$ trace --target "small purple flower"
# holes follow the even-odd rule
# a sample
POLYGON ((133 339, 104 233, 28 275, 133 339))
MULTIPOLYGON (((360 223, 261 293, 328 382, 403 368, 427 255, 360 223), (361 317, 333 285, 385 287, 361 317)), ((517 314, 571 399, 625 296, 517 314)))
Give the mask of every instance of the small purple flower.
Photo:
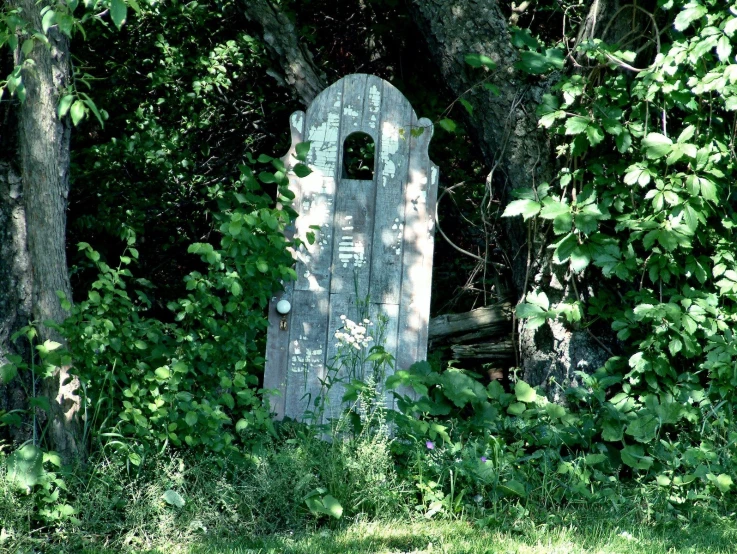
POLYGON ((435 446, 433 442, 428 440, 427 442, 426 440, 426 447, 430 450, 434 450, 435 446))
POLYGON ((480 459, 482 463, 486 463, 487 462, 487 458, 484 456, 483 455, 480 459))

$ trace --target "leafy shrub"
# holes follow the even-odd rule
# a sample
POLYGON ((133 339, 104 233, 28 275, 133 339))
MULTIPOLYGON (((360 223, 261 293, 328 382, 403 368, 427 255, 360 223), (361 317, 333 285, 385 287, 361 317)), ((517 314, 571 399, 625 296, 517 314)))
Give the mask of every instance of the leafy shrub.
POLYGON ((452 367, 443 373, 433 372, 425 361, 406 371, 399 371, 388 380, 388 388, 412 387, 418 398, 396 394, 403 413, 392 415, 399 431, 393 448, 400 459, 412 460, 403 470, 404 478, 416 481, 421 500, 418 509, 432 515, 438 512, 454 514, 466 506, 471 508, 489 506, 502 499, 524 499, 542 506, 579 501, 621 502, 621 483, 632 477, 664 511, 684 511, 699 503, 718 507, 729 503, 737 467, 732 460, 737 436, 732 404, 713 404, 704 394, 677 398, 667 395, 643 395, 635 399, 621 391, 620 376, 609 373, 610 364, 593 375, 579 374, 584 386, 567 390, 568 407, 552 403, 523 381, 517 381, 512 392, 506 392, 496 380, 485 386, 470 373, 452 367))
MULTIPOLYGON (((149 296, 154 286, 146 280, 135 279, 129 267, 138 256, 134 234, 129 231, 127 248, 117 268, 109 266, 86 242, 79 245, 100 272, 86 299, 71 307, 72 313, 63 326, 76 369, 84 384, 90 408, 92 431, 101 430, 105 439, 122 439, 109 443, 127 449, 131 462, 138 464, 144 451, 126 442, 126 438, 136 439, 134 444, 203 446, 216 452, 227 448, 240 439, 272 429, 271 419, 258 392, 259 375, 263 368, 263 340, 267 323, 265 312, 270 297, 280 286, 280 281, 293 278, 292 259, 283 231, 295 213, 289 208, 273 208, 271 198, 263 192, 250 170, 242 165, 240 179, 227 188, 216 184, 209 191, 218 209, 212 214, 222 238, 218 248, 209 243, 192 244, 189 251, 200 256, 205 272, 193 271, 185 279, 188 295, 168 305, 175 321, 167 322, 146 314, 153 306, 149 296)), ((287 203, 290 197, 281 163, 276 159, 280 197, 287 203)))

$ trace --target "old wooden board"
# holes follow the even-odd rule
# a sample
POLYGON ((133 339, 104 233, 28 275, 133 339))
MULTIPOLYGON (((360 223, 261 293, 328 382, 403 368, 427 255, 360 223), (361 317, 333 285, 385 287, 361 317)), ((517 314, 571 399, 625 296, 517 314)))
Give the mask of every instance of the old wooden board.
MULTIPOLYGON (((310 142, 306 161, 313 173, 300 179, 290 172, 297 216, 295 235, 306 244, 295 251, 297 281, 280 296, 273 299, 270 309, 265 385, 281 392, 283 401, 273 400, 275 416, 301 419, 313 409, 316 397, 324 393, 323 383, 339 362, 335 334, 345 323, 341 315, 360 323, 366 316, 378 330, 380 313, 384 319, 382 346, 397 360, 394 369, 407 367, 426 356, 431 284, 435 205, 439 172, 427 155, 432 132, 431 121, 418 118, 408 101, 393 85, 374 76, 358 74, 345 77, 322 92, 305 111, 292 115, 292 146, 284 161, 290 171, 294 165, 293 152, 300 141, 310 142), (375 152, 372 179, 350 178, 344 167, 346 144, 355 133, 364 133, 375 152), (279 299, 291 300, 292 308, 285 330, 279 327, 283 317, 272 313, 279 299), (310 233, 316 234, 314 244, 306 240, 310 233)), ((325 418, 340 414, 347 369, 343 367, 332 377, 337 383, 325 397, 325 418)), ((372 343, 362 350, 365 360, 372 343)), ((387 407, 393 408, 391 397, 387 397, 387 407)))
POLYGON ((511 328, 513 307, 509 302, 500 302, 459 314, 445 314, 432 319, 428 327, 429 339, 434 340, 444 339, 455 335, 473 332, 485 332, 489 335, 508 333, 511 328))
MULTIPOLYGON (((276 306, 279 300, 286 300, 293 304, 294 282, 284 283, 284 291, 270 299, 268 318, 267 343, 264 382, 264 389, 275 392, 269 399, 272 411, 279 420, 285 416, 286 395, 288 380, 289 356, 289 330, 291 326, 292 311, 284 317, 277 313, 276 306), (286 331, 280 328, 286 324, 286 331)), ((290 116, 291 147, 282 159, 287 170, 290 183, 290 189, 294 194, 293 204, 299 206, 301 202, 301 192, 299 180, 293 172, 293 167, 297 164, 295 146, 304 141, 304 112, 295 112, 290 116)), ((297 231, 293 224, 286 231, 287 239, 292 239, 297 231)))
POLYGON ((287 332, 289 336, 288 363, 288 372, 285 395, 285 415, 294 419, 302 420, 308 412, 315 411, 316 401, 322 394, 322 382, 326 376, 326 345, 328 341, 328 330, 329 296, 327 291, 312 292, 295 290, 293 297, 291 324, 287 332))
POLYGON ((342 81, 325 90, 313 102, 306 112, 305 121, 305 138, 311 145, 308 155, 308 164, 312 171, 310 175, 299 180, 301 195, 300 203, 295 209, 300 214, 296 222, 297 236, 304 240, 306 246, 297 252, 297 262, 296 269, 298 279, 295 286, 296 290, 330 291, 330 285, 333 245, 333 221, 337 179, 339 174, 338 144, 341 122, 340 111, 342 103, 342 81), (314 233, 316 240, 311 244, 306 240, 309 232, 314 233))
POLYGON ((430 303, 432 264, 434 245, 434 222, 438 172, 437 167, 429 160, 428 149, 433 132, 432 122, 425 118, 418 120, 414 117, 413 122, 410 143, 411 148, 409 162, 409 168, 403 201, 405 206, 405 225, 403 231, 402 297, 398 326, 402 347, 398 354, 397 365, 400 369, 407 369, 413 362, 426 358, 427 346, 427 331, 430 303))

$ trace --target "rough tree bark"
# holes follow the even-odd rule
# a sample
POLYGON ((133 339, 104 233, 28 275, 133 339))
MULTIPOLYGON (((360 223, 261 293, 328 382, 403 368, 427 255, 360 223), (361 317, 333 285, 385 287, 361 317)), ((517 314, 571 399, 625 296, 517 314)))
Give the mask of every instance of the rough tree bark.
MULTIPOLYGON (((27 324, 32 318, 31 311, 31 295, 30 270, 26 239, 25 209, 23 205, 22 180, 10 163, 2 161, 0 167, 0 368, 9 362, 8 355, 28 356, 29 350, 24 343, 11 343, 11 337, 15 331, 27 324)), ((22 376, 10 382, 4 382, 0 372, 0 410, 8 412, 26 409, 26 393, 19 380, 26 376, 22 376)), ((33 435, 28 428, 9 428, 13 440, 25 441, 33 435)), ((6 146, 6 140, 1 140, 0 146, 6 146)), ((24 385, 29 386, 28 378, 24 385)))
POLYGON ((304 104, 309 105, 318 93, 326 87, 325 77, 315 65, 311 54, 307 48, 299 41, 297 32, 294 25, 286 15, 280 11, 268 0, 245 0, 244 7, 246 17, 260 24, 263 29, 263 37, 272 57, 279 65, 281 69, 281 74, 270 70, 269 74, 283 84, 293 87, 304 104))
MULTIPOLYGON (((511 43, 506 20, 496 0, 412 0, 411 7, 414 20, 425 37, 431 55, 439 67, 448 88, 471 103, 474 116, 468 120, 488 164, 495 168, 494 183, 504 183, 503 190, 496 192, 503 198, 508 198, 509 189, 532 188, 554 176, 555 164, 550 143, 544 132, 538 128, 535 109, 554 81, 542 79, 534 84, 513 67, 519 56, 511 43), (499 67, 488 79, 501 91, 496 96, 479 85, 479 74, 466 64, 464 58, 468 53, 479 53, 490 57, 499 67)), ((518 324, 518 346, 524 379, 533 384, 547 386, 554 382, 564 386, 576 383, 575 370, 596 370, 610 355, 589 332, 569 328, 561 322, 550 321, 546 325, 533 332, 518 324)), ((532 285, 544 290, 553 303, 571 294, 565 284, 565 268, 553 265, 545 249, 534 248, 526 226, 516 218, 507 225, 513 284, 519 300, 532 285)), ((585 21, 582 38, 593 37, 619 9, 619 0, 595 0, 585 21)), ((549 388, 555 398, 561 388, 549 388)), ((584 292, 588 288, 582 283, 578 288, 584 292)))
MULTIPOLYGON (((60 94, 70 83, 70 59, 68 39, 54 28, 48 31, 49 46, 36 41, 32 50, 25 56, 18 50, 15 63, 22 65, 26 99, 18 107, 18 147, 21 187, 10 171, 0 191, 10 202, 2 209, 5 219, 0 230, 12 236, 12 246, 6 245, 0 251, 0 266, 7 269, 0 278, 6 279, 18 302, 15 306, 4 305, 1 313, 3 334, 0 338, 0 357, 13 348, 8 344, 6 334, 32 320, 38 323, 39 339, 65 342, 58 332, 43 323, 49 321, 60 323, 68 314, 62 307, 56 291, 62 291, 71 301, 71 290, 66 262, 65 243, 67 198, 69 189, 70 147, 70 125, 68 117, 60 121, 56 110, 60 94)), ((66 463, 84 456, 80 415, 79 381, 70 374, 70 367, 62 367, 42 382, 42 394, 48 398, 50 406, 47 435, 54 448, 66 463)), ((42 4, 32 0, 17 0, 15 4, 34 28, 40 29, 42 4)))

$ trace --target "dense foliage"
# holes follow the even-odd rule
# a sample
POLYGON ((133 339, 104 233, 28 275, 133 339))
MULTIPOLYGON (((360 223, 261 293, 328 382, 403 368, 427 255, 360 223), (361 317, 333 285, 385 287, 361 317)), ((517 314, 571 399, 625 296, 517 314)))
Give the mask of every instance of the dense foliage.
MULTIPOLYGON (((733 332, 735 317, 734 214, 731 182, 735 161, 733 146, 735 122, 733 37, 737 28, 737 14, 722 3, 668 2, 656 16, 650 14, 648 42, 639 53, 594 40, 579 45, 575 54, 584 65, 575 75, 562 79, 539 107, 540 123, 557 137, 561 169, 555 181, 524 192, 506 208, 505 216, 521 215, 549 238, 554 263, 567 266, 565 294, 552 302, 544 292, 532 291, 516 312, 534 328, 557 316, 583 329, 599 319, 610 323, 618 338, 615 349, 623 354, 608 361, 609 372, 622 383, 607 403, 608 413, 598 425, 604 440, 622 444, 622 462, 636 469, 650 469, 654 459, 669 458, 658 481, 681 483, 705 476, 706 466, 694 465, 690 443, 709 450, 714 443, 699 441, 699 434, 714 422, 733 422, 736 344, 733 332), (602 277, 595 288, 578 290, 591 276, 602 277), (642 70, 630 65, 644 62, 642 70)), ((724 445, 732 444, 734 433, 725 428, 724 445)))
MULTIPOLYGON (((0 414, 0 426, 18 426, 29 443, 0 453, 0 513, 16 513, 0 530, 0 542, 51 526, 63 534, 86 527, 88 533, 144 544, 154 525, 180 520, 183 535, 197 535, 222 517, 260 533, 351 517, 471 517, 479 526, 522 521, 534 510, 579 503, 616 510, 635 500, 645 519, 674 520, 698 513, 713 517, 733 511, 737 432, 733 394, 737 382, 735 217, 732 184, 737 105, 737 9, 719 1, 667 0, 650 13, 641 7, 623 7, 642 19, 636 40, 628 46, 591 39, 572 48, 543 28, 513 28, 512 42, 521 52, 518 67, 532 81, 557 80, 537 110, 558 154, 558 173, 551 182, 516 192, 503 215, 523 217, 530 229, 531 251, 549 253, 559 284, 554 296, 538 281, 515 312, 533 330, 556 318, 594 335, 613 355, 604 367, 575 372, 579 386, 559 391, 560 405, 511 374, 504 384, 453 364, 420 362, 383 380, 394 367, 378 336, 358 350, 342 348, 330 368, 367 366, 372 377, 348 383, 347 410, 325 422, 325 405, 315 401, 310 425, 292 422, 274 426, 262 385, 267 301, 293 273, 290 249, 301 246, 283 236, 294 215, 283 162, 268 155, 284 148, 287 115, 298 104, 267 75, 271 63, 256 29, 234 1, 145 3, 113 1, 61 2, 45 12, 43 32, 34 34, 16 9, 3 11, 0 45, 24 49, 24 40, 44 42, 46 29, 57 24, 80 53, 74 87, 61 96, 58 109, 76 124, 69 237, 75 299, 64 299, 72 314, 61 328, 69 343, 37 342, 33 324, 23 328, 14 339, 30 341, 37 354, 28 364, 18 357, 0 369, 3 385, 23 371, 33 384, 56 365, 72 363, 82 383, 87 441, 94 446, 88 485, 85 469, 65 473, 53 452, 43 452, 44 399, 31 389, 29 409, 0 414), (394 390, 400 411, 387 413, 379 399, 394 390), (148 486, 144 500, 136 497, 141 482, 148 486)), ((433 155, 451 182, 469 181, 467 197, 456 205, 465 221, 478 224, 480 162, 455 114, 469 105, 425 91, 421 62, 412 74, 402 66, 403 56, 417 56, 406 15, 396 2, 375 0, 358 12, 360 34, 339 37, 345 48, 333 68, 328 60, 339 39, 327 32, 331 6, 319 1, 278 4, 305 25, 301 32, 317 53, 315 62, 331 75, 366 68, 403 84, 419 112, 435 115, 439 127, 433 155), (369 47, 386 34, 392 48, 369 47)), ((441 249, 436 281, 442 288, 472 267, 441 249)), ((473 232, 450 234, 461 245, 494 244, 485 220, 473 232)), ((24 85, 16 68, 0 88, 22 101, 24 85)), ((495 69, 490 57, 470 54, 465 62, 482 72, 495 69)), ((541 3, 537 11, 561 17, 580 5, 570 1, 565 9, 541 3)), ((471 286, 470 306, 490 288, 470 277, 471 286)))

